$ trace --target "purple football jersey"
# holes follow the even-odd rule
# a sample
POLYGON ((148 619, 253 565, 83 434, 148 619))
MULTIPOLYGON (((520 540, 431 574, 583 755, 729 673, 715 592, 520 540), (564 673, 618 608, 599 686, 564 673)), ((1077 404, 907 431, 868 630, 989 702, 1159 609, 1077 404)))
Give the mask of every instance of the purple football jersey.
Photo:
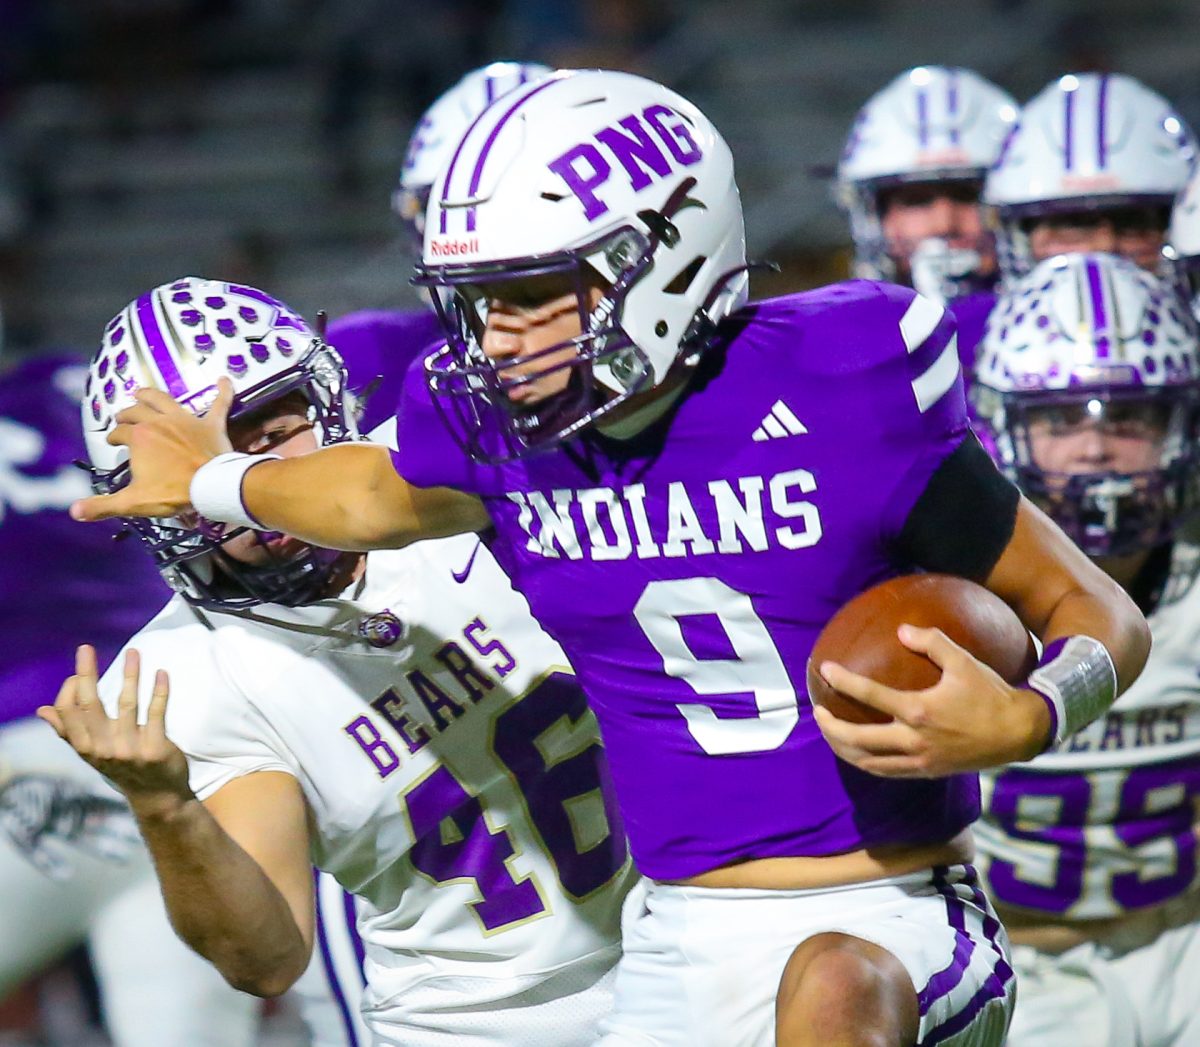
POLYGON ((359 425, 360 432, 367 434, 393 416, 401 395, 405 373, 413 361, 445 340, 436 315, 432 310, 408 312, 376 310, 355 312, 331 321, 327 331, 327 340, 343 356, 351 381, 351 388, 357 393, 368 392, 359 425))
POLYGON ((896 538, 933 473, 968 431, 952 318, 905 287, 856 282, 750 305, 727 321, 685 394, 669 413, 632 440, 618 441, 594 432, 543 455, 499 466, 482 466, 467 460, 432 401, 419 364, 410 373, 400 415, 398 470, 414 484, 455 486, 481 495, 488 507, 515 583, 572 660, 598 717, 634 855, 644 873, 656 879, 681 879, 741 859, 830 854, 875 845, 946 840, 978 814, 978 784, 974 774, 933 781, 882 779, 837 760, 816 726, 806 694, 804 669, 815 638, 833 613, 856 593, 915 567, 896 553, 896 538))
POLYGON ((52 703, 63 680, 73 672, 75 646, 86 641, 96 645, 102 666, 119 650, 122 644, 162 607, 170 592, 135 538, 115 541, 115 525, 75 523, 65 512, 73 500, 91 493, 85 472, 72 463, 85 457, 78 405, 86 372, 81 358, 57 356, 30 360, 0 375, 0 594, 0 723, 31 715, 38 705, 52 703))

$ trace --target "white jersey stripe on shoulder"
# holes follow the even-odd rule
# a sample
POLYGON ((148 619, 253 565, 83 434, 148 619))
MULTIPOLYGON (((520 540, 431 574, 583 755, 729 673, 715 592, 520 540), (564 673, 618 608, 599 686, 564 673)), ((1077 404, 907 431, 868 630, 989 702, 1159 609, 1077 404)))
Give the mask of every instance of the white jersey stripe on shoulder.
POLYGON ((946 346, 931 366, 911 383, 916 399, 918 410, 923 414, 938 402, 953 385, 959 373, 959 361, 957 347, 957 334, 951 337, 946 346))
POLYGON ((935 330, 944 313, 944 309, 933 301, 921 295, 917 295, 899 321, 900 329, 908 354, 915 352, 935 330))

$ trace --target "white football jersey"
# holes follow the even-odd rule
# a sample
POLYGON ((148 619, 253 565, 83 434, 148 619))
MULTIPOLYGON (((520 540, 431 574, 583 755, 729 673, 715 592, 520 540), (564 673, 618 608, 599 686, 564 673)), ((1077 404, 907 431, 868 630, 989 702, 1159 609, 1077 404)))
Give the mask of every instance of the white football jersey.
POLYGON ((1196 813, 1200 798, 1200 545, 1177 541, 1162 598, 1148 618, 1154 643, 1144 672, 1103 717, 1035 760, 981 775, 984 815, 975 827, 981 869, 987 873, 992 896, 999 902, 1070 919, 1104 918, 1165 901, 1197 886, 1196 813))
MULTIPOLYGON (((635 877, 613 801, 594 720, 558 646, 542 631, 483 543, 473 534, 369 555, 364 579, 337 598, 295 610, 272 605, 237 613, 198 611, 177 597, 130 642, 142 655, 143 713, 156 668, 171 673, 167 732, 189 757, 192 788, 202 800, 242 774, 275 769, 297 777, 310 808, 313 862, 366 901, 359 925, 369 958, 386 966, 390 988, 441 975, 525 979, 618 955, 621 900, 635 877)), ((101 692, 111 710, 121 683, 121 658, 102 678, 101 692)), ((372 984, 376 1004, 387 1000, 388 987, 372 984)))

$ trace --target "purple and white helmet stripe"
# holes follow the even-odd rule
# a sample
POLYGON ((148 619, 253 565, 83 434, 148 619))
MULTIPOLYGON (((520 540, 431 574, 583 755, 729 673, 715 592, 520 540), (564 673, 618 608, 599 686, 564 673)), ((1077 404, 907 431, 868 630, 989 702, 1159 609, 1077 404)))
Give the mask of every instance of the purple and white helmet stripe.
MULTIPOLYGON (((552 76, 533 85, 506 108, 492 126, 480 148, 472 169, 465 196, 468 200, 473 199, 479 190, 485 165, 492 149, 501 131, 514 114, 531 99, 559 81, 562 77, 552 76)), ((490 110, 485 110, 475 118, 459 143, 451 160, 442 184, 440 224, 440 233, 447 234, 448 207, 455 207, 454 200, 451 194, 456 168, 463 149, 472 138, 477 126, 491 115, 490 110)), ((466 232, 476 232, 477 210, 476 206, 467 206, 466 211, 466 232)))
POLYGON ((1000 299, 988 320, 987 332, 980 349, 977 380, 1000 392, 1068 391, 1099 381, 1107 387, 1154 387, 1193 383, 1200 375, 1195 329, 1182 304, 1164 283, 1127 260, 1104 254, 1061 255, 1044 261, 1000 299), (1099 367, 1104 378, 1096 379, 1099 367))
POLYGON ((878 279, 895 279, 898 270, 881 231, 880 193, 902 183, 963 182, 981 183, 1007 138, 1017 116, 1017 101, 973 71, 954 67, 920 66, 901 74, 864 104, 850 130, 838 164, 836 196, 848 214, 856 250, 855 275, 878 279))
POLYGON ((1133 206, 1167 207, 1184 185, 1198 153, 1195 136, 1166 100, 1131 77, 1117 74, 1085 73, 1064 75, 1046 87, 1023 107, 1017 124, 987 178, 983 200, 995 208, 1000 220, 1001 263, 1010 281, 1029 271, 1034 262, 1024 221, 1060 214, 1133 206))
POLYGON ((419 241, 423 233, 425 207, 430 189, 439 174, 452 159, 464 132, 486 108, 509 93, 552 72, 550 68, 541 64, 501 61, 494 62, 469 72, 434 102, 419 119, 409 141, 398 183, 392 198, 393 210, 409 225, 419 241))

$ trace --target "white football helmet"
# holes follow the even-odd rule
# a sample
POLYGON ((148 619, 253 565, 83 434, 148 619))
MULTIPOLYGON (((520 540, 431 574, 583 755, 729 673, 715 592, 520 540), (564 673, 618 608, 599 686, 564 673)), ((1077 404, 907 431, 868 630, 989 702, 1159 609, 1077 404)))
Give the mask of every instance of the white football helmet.
POLYGON ((746 301, 748 287, 742 214, 730 150, 709 120, 691 103, 657 83, 621 72, 565 71, 519 89, 489 109, 470 127, 435 185, 428 209, 423 260, 415 282, 430 288, 447 330, 448 346, 426 362, 435 396, 471 454, 480 460, 503 461, 561 441, 641 391, 661 382, 681 356, 694 363, 718 323, 746 301), (543 362, 543 371, 531 375, 530 362, 561 357, 564 345, 552 346, 535 357, 493 366, 478 344, 487 304, 478 286, 549 273, 573 275, 580 302, 581 334, 569 344, 575 350, 570 364, 543 362), (532 409, 516 410, 507 392, 563 366, 571 370, 569 391, 532 409), (587 273, 599 275, 606 289, 596 308, 587 312, 587 273))
POLYGON ((1195 323, 1166 283, 1127 260, 1106 254, 1070 254, 1044 260, 1003 295, 991 315, 979 353, 972 398, 1001 465, 1027 496, 1041 506, 1089 555, 1117 555, 1165 541, 1195 503, 1197 402, 1200 395, 1200 354, 1195 323), (1087 471, 1056 471, 1035 459, 1030 434, 1037 427, 1053 439, 1089 426, 1100 426, 1125 435, 1151 432, 1159 444, 1157 464, 1131 473, 1102 463, 1087 471))
MULTIPOLYGON (((848 214, 856 250, 855 275, 871 279, 895 280, 898 269, 881 232, 880 192, 906 183, 959 182, 982 184, 1017 116, 1017 102, 1006 92, 969 69, 921 65, 899 75, 864 104, 857 115, 843 149, 837 172, 837 199, 848 214)), ((938 251, 935 244, 918 245, 950 282, 966 280, 979 264, 978 251, 938 251)), ((914 273, 922 265, 920 256, 912 260, 914 273)))
POLYGON ((1200 319, 1200 166, 1197 167, 1173 206, 1167 239, 1163 251, 1167 273, 1171 276, 1180 295, 1189 303, 1194 316, 1200 319))
MULTIPOLYGON (((212 405, 221 376, 232 380, 235 395, 229 418, 243 416, 294 392, 302 395, 319 446, 358 438, 341 358, 288 306, 256 288, 187 276, 140 295, 107 324, 100 349, 91 361, 80 411, 95 490, 108 494, 129 483, 128 449, 107 443, 120 411, 134 404, 138 388, 163 389, 194 413, 202 414, 212 405)), ((250 567, 223 554, 222 544, 244 531, 188 514, 188 518, 125 520, 153 556, 167 583, 195 604, 229 608, 265 602, 300 604, 322 592, 342 554, 288 543, 286 555, 275 553, 272 533, 254 532, 271 554, 266 564, 250 567)))
POLYGON ((420 118, 409 140, 398 183, 392 197, 393 210, 413 233, 419 251, 423 238, 424 216, 430 189, 441 170, 450 160, 453 150, 466 130, 485 108, 498 98, 523 84, 540 79, 553 71, 550 67, 536 63, 497 61, 468 72, 453 86, 437 98, 420 118))
POLYGON ((1034 265, 1027 232, 1030 221, 1058 214, 1142 206, 1162 207, 1164 229, 1169 206, 1185 183, 1197 151, 1193 133, 1167 100, 1128 75, 1086 73, 1066 75, 1051 83, 1022 108, 1016 125, 985 184, 984 201, 996 209, 999 224, 1000 262, 1007 278, 1022 275, 1034 265))

